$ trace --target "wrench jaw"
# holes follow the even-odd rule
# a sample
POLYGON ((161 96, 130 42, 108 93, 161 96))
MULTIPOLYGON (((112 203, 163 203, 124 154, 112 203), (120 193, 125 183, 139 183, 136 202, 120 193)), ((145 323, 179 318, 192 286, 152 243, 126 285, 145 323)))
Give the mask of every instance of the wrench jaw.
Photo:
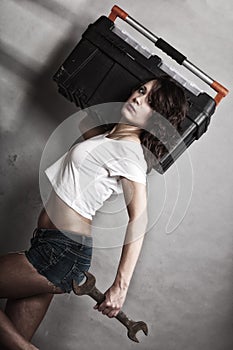
POLYGON ((139 341, 136 336, 136 333, 140 330, 142 330, 147 337, 148 333, 148 328, 145 322, 141 321, 137 321, 139 322, 135 322, 128 330, 128 334, 127 334, 129 338, 130 339, 135 342, 139 343, 139 341))
POLYGON ((132 331, 128 331, 128 338, 135 342, 139 343, 139 341, 136 336, 132 331))
POLYGON ((92 290, 94 288, 96 281, 95 277, 93 275, 86 271, 82 272, 85 274, 86 278, 85 284, 79 285, 73 280, 72 281, 72 287, 75 294, 80 296, 86 294, 92 290))

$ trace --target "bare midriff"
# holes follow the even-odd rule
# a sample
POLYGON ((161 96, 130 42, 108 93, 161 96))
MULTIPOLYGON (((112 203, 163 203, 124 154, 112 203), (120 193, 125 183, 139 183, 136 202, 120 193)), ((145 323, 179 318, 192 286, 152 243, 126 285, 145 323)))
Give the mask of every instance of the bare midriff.
POLYGON ((57 229, 67 231, 71 231, 69 232, 90 236, 91 234, 91 227, 92 221, 78 213, 70 207, 63 201, 58 197, 53 190, 49 199, 45 206, 42 210, 39 216, 37 226, 38 224, 38 228, 57 229))

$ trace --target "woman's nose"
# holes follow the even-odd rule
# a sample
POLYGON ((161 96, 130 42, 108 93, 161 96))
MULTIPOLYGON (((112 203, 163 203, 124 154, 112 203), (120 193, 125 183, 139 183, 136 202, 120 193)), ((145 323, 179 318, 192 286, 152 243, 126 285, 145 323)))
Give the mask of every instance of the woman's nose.
POLYGON ((139 105, 141 105, 142 101, 142 96, 138 95, 139 96, 135 96, 134 101, 139 105))

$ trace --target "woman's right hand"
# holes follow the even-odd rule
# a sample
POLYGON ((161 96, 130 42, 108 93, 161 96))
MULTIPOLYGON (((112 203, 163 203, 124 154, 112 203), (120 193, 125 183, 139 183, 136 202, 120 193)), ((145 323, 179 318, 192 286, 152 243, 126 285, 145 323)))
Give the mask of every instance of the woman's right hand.
POLYGON ((127 292, 127 288, 123 289, 117 286, 113 285, 104 293, 105 297, 105 299, 101 304, 97 304, 93 307, 103 314, 108 316, 109 318, 116 317, 123 305, 126 297, 127 292))

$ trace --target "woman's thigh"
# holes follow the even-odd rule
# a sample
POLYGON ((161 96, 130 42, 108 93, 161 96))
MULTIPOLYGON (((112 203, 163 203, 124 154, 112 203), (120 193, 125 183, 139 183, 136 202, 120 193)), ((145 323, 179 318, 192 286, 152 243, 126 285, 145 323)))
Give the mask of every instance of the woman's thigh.
POLYGON ((55 286, 45 277, 37 272, 37 271, 28 260, 24 254, 14 253, 10 253, 0 257, 0 298, 19 298, 45 293, 51 293, 58 294, 63 292, 60 288, 55 286))

